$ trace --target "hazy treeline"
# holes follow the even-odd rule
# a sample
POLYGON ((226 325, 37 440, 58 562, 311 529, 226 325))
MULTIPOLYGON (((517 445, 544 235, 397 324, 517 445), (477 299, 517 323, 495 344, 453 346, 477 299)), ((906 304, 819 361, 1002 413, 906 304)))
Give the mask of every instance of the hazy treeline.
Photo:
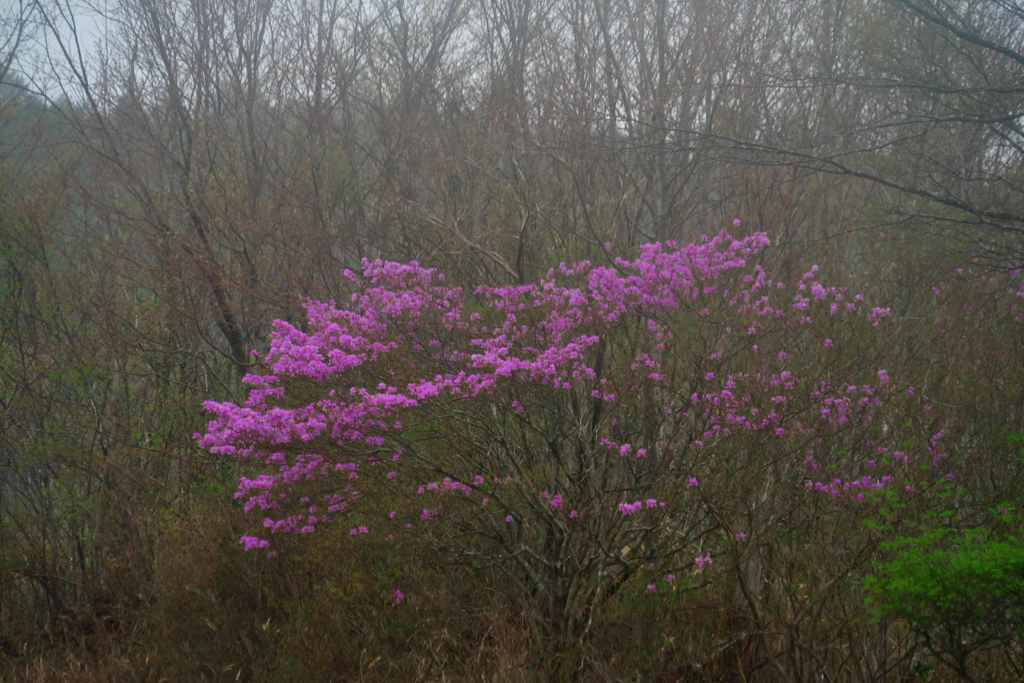
MULTIPOLYGON (((240 379, 277 318, 296 320, 302 298, 338 295, 340 271, 369 256, 441 265, 464 285, 528 282, 561 260, 591 258, 652 241, 693 239, 740 216, 785 248, 773 253, 785 269, 812 257, 839 278, 883 293, 910 311, 907 283, 947 265, 972 263, 1000 273, 1024 265, 1024 6, 1013 0, 296 0, 112 0, 90 4, 100 30, 83 31, 84 8, 69 0, 15 0, 0 11, 0 648, 10 658, 33 654, 49 642, 82 643, 108 623, 130 631, 168 581, 164 539, 213 518, 217 538, 233 544, 239 522, 227 508, 234 470, 193 448, 203 398, 238 396, 240 379)), ((967 348, 952 331, 948 348, 967 348)))

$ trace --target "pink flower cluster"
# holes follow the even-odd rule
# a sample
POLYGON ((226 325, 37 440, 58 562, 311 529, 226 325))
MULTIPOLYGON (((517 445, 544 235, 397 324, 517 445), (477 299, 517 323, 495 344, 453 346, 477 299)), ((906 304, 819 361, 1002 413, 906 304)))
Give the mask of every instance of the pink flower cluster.
POLYGON ((865 492, 881 490, 886 488, 893 482, 893 476, 888 474, 876 478, 866 475, 859 479, 848 481, 836 479, 830 482, 820 482, 806 481, 806 487, 810 490, 828 494, 835 498, 848 496, 859 502, 865 501, 865 492))
POLYGON ((645 500, 637 500, 631 503, 626 501, 618 504, 618 512, 624 516, 631 516, 645 509, 649 510, 664 509, 668 504, 664 501, 660 501, 654 498, 650 498, 645 500))
MULTIPOLYGON (((500 384, 520 381, 565 392, 589 384, 588 395, 606 403, 618 400, 606 378, 599 378, 592 362, 602 334, 627 316, 643 316, 659 347, 633 360, 650 382, 662 379, 659 356, 672 336, 656 321, 659 316, 715 298, 715 280, 742 267, 769 242, 760 232, 738 240, 723 232, 698 244, 646 244, 636 259, 618 259, 609 267, 589 263, 563 264, 533 285, 477 289, 473 308, 491 312, 466 314, 467 298, 462 289, 446 286, 442 274, 418 264, 364 260, 361 273, 344 272, 353 292, 347 303, 307 301, 305 330, 283 321, 275 321, 269 350, 262 359, 267 371, 244 377, 251 390, 244 404, 208 401, 203 407, 213 416, 198 443, 212 453, 233 457, 264 470, 256 476, 242 478, 235 496, 248 512, 261 511, 264 529, 272 533, 308 533, 337 516, 351 513, 360 499, 361 462, 368 462, 402 431, 402 415, 437 401, 491 397, 500 384), (307 382, 324 387, 314 401, 295 400, 292 389, 307 382), (403 381, 386 368, 398 365, 414 373, 403 381), (298 490, 311 488, 322 493, 300 497, 298 490)), ((418 489, 472 495, 478 488, 450 478, 418 489)), ((622 443, 618 453, 644 461, 650 448, 622 443)), ((246 549, 263 548, 265 539, 247 536, 246 549)), ((563 504, 562 494, 551 494, 548 505, 558 510, 563 504)), ((526 414, 523 402, 512 403, 512 413, 526 414)), ((397 464, 387 474, 388 481, 398 481, 397 464)), ((758 271, 755 287, 764 286, 764 271, 758 271)))
MULTIPOLYGON (((736 239, 725 231, 694 244, 662 243, 642 246, 637 257, 599 266, 586 261, 559 265, 533 284, 479 288, 470 294, 446 284, 441 273, 418 264, 363 260, 361 272, 345 271, 351 293, 346 303, 307 301, 305 328, 277 320, 263 362, 266 372, 247 375, 248 399, 241 404, 209 401, 203 405, 212 417, 198 444, 214 454, 235 458, 257 472, 241 478, 235 496, 245 511, 260 514, 264 536, 245 535, 241 542, 246 550, 267 549, 272 534, 306 534, 337 518, 352 516, 385 485, 413 502, 418 496, 438 496, 419 512, 387 513, 387 524, 408 528, 435 520, 458 501, 475 501, 482 518, 519 528, 527 523, 526 501, 538 501, 545 515, 596 497, 572 489, 574 479, 559 465, 550 481, 526 483, 516 505, 497 499, 519 462, 471 468, 444 476, 427 451, 409 449, 406 438, 409 423, 442 421, 472 405, 488 407, 481 414, 534 428, 536 416, 560 400, 575 410, 592 410, 593 448, 577 473, 599 465, 619 472, 597 500, 622 500, 616 511, 624 517, 667 508, 666 500, 688 488, 705 492, 692 460, 739 434, 776 443, 819 440, 855 426, 868 427, 893 390, 893 380, 884 369, 851 383, 819 380, 799 360, 806 355, 799 344, 781 346, 775 341, 815 334, 811 324, 855 315, 875 328, 892 313, 888 308, 865 308, 863 296, 821 283, 816 265, 793 288, 772 279, 760 264, 751 262, 769 243, 763 232, 736 239), (642 399, 656 405, 645 413, 681 426, 670 441, 639 430, 636 407, 642 399), (695 326, 721 334, 694 364, 684 367, 678 360, 693 344, 680 336, 695 326), (676 485, 643 474, 685 457, 668 471, 683 473, 676 485), (420 467, 421 477, 403 475, 406 466, 420 467), (615 405, 615 417, 597 418, 609 405, 615 405), (773 344, 770 353, 760 353, 760 344, 773 344), (747 363, 731 363, 741 352, 747 363), (631 342, 608 345, 614 337, 631 342)), ((838 495, 858 495, 891 482, 889 474, 859 478, 848 471, 825 482, 809 482, 811 489, 838 495)), ((839 354, 830 337, 813 337, 812 353, 839 354)), ((589 521, 592 509, 616 513, 608 502, 567 515, 589 521)), ((352 536, 370 533, 353 518, 352 536)))

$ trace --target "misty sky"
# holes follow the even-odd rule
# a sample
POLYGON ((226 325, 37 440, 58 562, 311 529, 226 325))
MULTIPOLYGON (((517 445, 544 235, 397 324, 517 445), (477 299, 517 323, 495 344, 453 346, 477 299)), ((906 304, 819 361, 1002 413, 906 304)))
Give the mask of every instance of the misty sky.
MULTIPOLYGON (((61 4, 65 12, 63 16, 55 11, 51 15, 51 20, 61 31, 62 36, 66 39, 70 38, 72 21, 83 53, 88 55, 102 38, 104 33, 105 22, 102 15, 111 0, 63 0, 61 4)), ((37 19, 18 52, 14 69, 27 79, 53 94, 52 76, 48 78, 47 74, 49 70, 45 58, 47 50, 56 48, 52 36, 43 30, 42 22, 37 19)), ((9 22, 16 12, 17 0, 0 0, 0 16, 9 22)), ((9 28, 5 25, 1 30, 9 28)))

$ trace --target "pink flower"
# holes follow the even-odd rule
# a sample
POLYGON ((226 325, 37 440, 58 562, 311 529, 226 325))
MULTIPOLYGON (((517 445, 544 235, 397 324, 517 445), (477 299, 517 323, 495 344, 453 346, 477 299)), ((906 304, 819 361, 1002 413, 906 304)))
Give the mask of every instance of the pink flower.
POLYGON ((734 228, 738 228, 742 226, 743 220, 739 217, 735 217, 732 221, 732 225, 734 228))
POLYGON ((650 594, 657 593, 657 587, 655 583, 649 583, 646 588, 646 592, 650 594))
POLYGON ((734 536, 735 540, 738 542, 742 542, 746 541, 748 537, 746 533, 742 531, 737 531, 734 536))
POLYGON ((638 500, 632 503, 623 502, 618 505, 618 511, 624 516, 630 516, 636 513, 642 509, 643 505, 641 501, 638 500))
POLYGON ((406 595, 399 587, 395 587, 391 595, 391 605, 396 606, 401 605, 406 599, 406 595))
POLYGON ((709 566, 713 563, 710 553, 705 553, 702 555, 698 555, 694 561, 695 567, 697 572, 702 572, 709 566))
POLYGON ((874 307, 869 314, 868 318, 872 325, 876 327, 879 325, 881 320, 891 315, 891 308, 874 307))
POLYGON ((243 546, 244 551, 248 552, 257 549, 263 549, 269 547, 270 543, 265 539, 247 535, 240 537, 240 541, 243 546))
POLYGON ((688 487, 692 488, 696 488, 701 484, 698 478, 693 476, 689 476, 687 480, 688 487))

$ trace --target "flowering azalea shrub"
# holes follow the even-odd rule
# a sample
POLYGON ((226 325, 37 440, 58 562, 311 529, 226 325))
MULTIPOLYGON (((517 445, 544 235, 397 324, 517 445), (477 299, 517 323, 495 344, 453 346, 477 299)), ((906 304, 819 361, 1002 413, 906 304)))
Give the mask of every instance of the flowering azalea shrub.
MULTIPOLYGON (((794 282, 778 281, 763 264, 769 240, 762 232, 737 237, 724 232, 693 244, 645 244, 634 258, 560 264, 533 284, 465 290, 448 284, 442 273, 415 263, 364 261, 360 272, 344 272, 352 295, 344 302, 308 301, 303 329, 278 320, 260 372, 244 377, 250 392, 244 404, 206 402, 212 420, 198 442, 211 453, 236 459, 252 469, 239 483, 235 498, 257 522, 241 542, 247 550, 278 553, 281 538, 309 534, 328 524, 344 524, 355 547, 371 534, 399 544, 410 535, 424 535, 450 559, 498 571, 513 598, 529 605, 547 635, 563 644, 585 635, 599 606, 624 590, 658 595, 724 577, 734 586, 735 599, 763 629, 768 597, 779 577, 806 587, 833 586, 839 568, 865 561, 878 539, 850 534, 873 509, 922 498, 958 476, 947 447, 957 436, 925 398, 884 365, 892 310, 829 282, 815 265, 794 282), (805 549, 820 543, 834 546, 835 567, 812 566, 805 549)), ((406 595, 396 588, 392 602, 400 605, 406 595)))

